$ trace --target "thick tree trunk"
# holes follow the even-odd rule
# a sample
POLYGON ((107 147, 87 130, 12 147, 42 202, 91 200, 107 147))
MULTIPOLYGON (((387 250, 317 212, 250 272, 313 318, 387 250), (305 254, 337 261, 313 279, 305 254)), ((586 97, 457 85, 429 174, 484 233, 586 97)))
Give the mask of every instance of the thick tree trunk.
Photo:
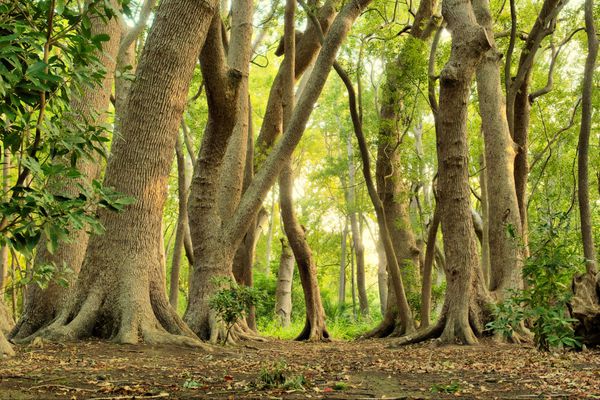
POLYGON ((434 326, 413 336, 409 335, 402 342, 409 342, 433 335, 440 335, 441 342, 471 344, 478 342, 475 334, 480 334, 483 330, 485 313, 486 293, 482 277, 471 215, 468 164, 467 127, 467 108, 471 81, 481 57, 491 48, 490 40, 482 27, 478 25, 470 3, 457 0, 443 0, 442 12, 452 36, 452 48, 450 57, 440 75, 440 102, 436 120, 439 178, 439 203, 446 260, 446 273, 447 285, 446 298, 440 321, 434 326))
MULTIPOLYGON (((398 149, 398 122, 401 117, 402 97, 406 95, 401 88, 400 75, 404 73, 406 58, 413 57, 414 44, 429 37, 436 25, 433 15, 436 4, 436 0, 424 0, 420 2, 410 33, 411 35, 403 49, 408 55, 401 51, 393 65, 388 66, 386 80, 384 87, 384 100, 380 112, 379 142, 377 155, 376 170, 377 191, 382 203, 388 228, 396 258, 400 268, 404 288, 407 293, 415 294, 419 292, 419 250, 412 230, 408 208, 410 200, 409 190, 402 174, 400 155, 398 149)), ((369 333, 369 336, 382 337, 392 334, 397 335, 402 334, 406 331, 397 306, 397 293, 393 287, 397 287, 391 265, 388 260, 388 278, 391 282, 384 318, 379 326, 369 333)))
POLYGON ((593 0, 586 0, 585 11, 586 30, 588 42, 588 53, 585 66, 582 99, 582 113, 578 147, 579 147, 578 160, 578 197, 582 238, 583 251, 586 262, 586 270, 588 274, 593 274, 597 273, 596 254, 593 237, 589 195, 589 174, 588 167, 590 134, 592 123, 593 106, 592 101, 594 74, 599 45, 594 24, 593 9, 593 0))
POLYGON ((485 169, 481 172, 494 178, 485 181, 488 214, 490 275, 490 290, 495 291, 499 300, 504 300, 512 290, 522 289, 522 275, 523 257, 521 247, 521 215, 515 188, 514 171, 515 154, 505 110, 506 106, 501 86, 499 61, 501 56, 498 52, 493 37, 492 21, 488 0, 474 0, 473 7, 478 21, 487 32, 492 47, 485 55, 477 70, 477 84, 485 147, 485 169))
MULTIPOLYGON (((99 17, 93 17, 91 27, 93 34, 106 34, 110 36, 109 40, 102 43, 102 50, 98 52, 99 60, 105 68, 105 75, 99 87, 87 87, 78 95, 74 93, 71 102, 71 106, 74 116, 87 124, 100 125, 106 121, 108 108, 114 80, 115 60, 118 51, 121 29, 116 17, 106 20, 99 17)), ((25 287, 25 298, 23 312, 20 319, 11 333, 11 337, 22 339, 32 334, 41 328, 48 325, 57 315, 63 305, 70 290, 53 280, 43 290, 36 282, 25 287)), ((37 247, 35 261, 35 265, 54 264, 58 273, 67 276, 71 284, 75 281, 82 264, 89 239, 88 233, 84 229, 72 231, 67 240, 59 244, 58 248, 53 253, 49 252, 46 246, 46 237, 42 239, 37 247), (70 276, 62 267, 65 266, 73 272, 70 276)), ((78 184, 89 185, 92 180, 100 177, 102 163, 100 155, 96 154, 94 160, 82 159, 77 160, 77 167, 82 174, 80 179, 63 182, 52 182, 52 192, 70 197, 75 197, 79 195, 78 184)), ((111 1, 112 5, 118 9, 117 1, 111 1)))
POLYGON ((279 266, 276 294, 275 314, 279 323, 282 327, 288 327, 291 323, 292 299, 292 288, 294 269, 294 256, 286 242, 285 239, 281 239, 281 256, 279 266))
MULTIPOLYGON (((192 330, 202 339, 214 341, 230 339, 209 305, 210 299, 218 289, 218 285, 213 279, 220 277, 233 277, 232 268, 234 256, 246 230, 236 242, 223 240, 218 229, 232 216, 237 198, 229 202, 223 197, 225 191, 220 180, 228 154, 228 144, 235 128, 237 117, 239 90, 243 80, 247 80, 250 50, 252 7, 248 0, 236 4, 232 11, 232 37, 227 60, 221 37, 221 20, 218 12, 214 17, 207 40, 200 57, 202 72, 205 78, 209 112, 209 119, 205 131, 193 178, 189 205, 190 225, 194 251, 195 264, 190 280, 189 302, 184 318, 192 330)), ((240 183, 230 182, 230 187, 234 192, 239 188, 240 193, 243 175, 237 174, 240 183)), ((231 341, 237 339, 239 332, 232 332, 231 341)), ((243 131, 238 129, 237 134, 242 135, 243 131)), ((246 228, 250 226, 250 219, 246 228)))
POLYGON ((166 195, 166 187, 178 130, 194 68, 216 8, 216 0, 199 3, 191 0, 163 0, 159 6, 138 67, 138 78, 131 87, 123 120, 121 136, 113 142, 112 154, 107 166, 104 184, 136 199, 135 203, 127 207, 124 213, 100 212, 100 219, 106 230, 105 234, 93 237, 90 241, 81 272, 74 288, 74 294, 68 305, 51 325, 40 333, 51 339, 74 339, 93 335, 123 343, 136 343, 142 340, 148 343, 180 343, 199 345, 193 334, 170 306, 165 295, 164 258, 161 227, 162 213, 166 195))

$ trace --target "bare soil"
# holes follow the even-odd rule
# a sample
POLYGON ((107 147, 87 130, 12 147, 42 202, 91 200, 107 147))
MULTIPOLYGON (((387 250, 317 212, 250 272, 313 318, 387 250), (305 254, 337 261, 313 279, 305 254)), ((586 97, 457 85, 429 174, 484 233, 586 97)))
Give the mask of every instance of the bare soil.
POLYGON ((65 344, 44 343, 30 346, 16 346, 17 356, 11 359, 0 359, 0 399, 132 399, 155 398, 187 399, 292 398, 359 399, 437 399, 450 398, 473 399, 600 399, 600 351, 542 353, 526 345, 503 345, 488 341, 476 346, 453 346, 437 347, 433 342, 390 349, 391 340, 374 340, 347 342, 315 343, 270 340, 216 348, 211 354, 203 350, 169 346, 123 345, 97 341, 65 344), (288 383, 267 385, 267 380, 274 377, 288 383))

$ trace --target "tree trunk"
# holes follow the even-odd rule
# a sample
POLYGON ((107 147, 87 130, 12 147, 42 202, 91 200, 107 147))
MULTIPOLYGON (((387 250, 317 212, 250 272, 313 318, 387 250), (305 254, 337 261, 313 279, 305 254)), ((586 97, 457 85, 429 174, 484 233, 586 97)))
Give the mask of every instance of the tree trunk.
POLYGON ((13 356, 15 355, 14 351, 5 336, 9 332, 12 327, 13 322, 11 318, 7 308, 4 303, 2 299, 3 296, 0 296, 0 358, 13 356))
POLYGON ((190 181, 187 176, 185 157, 181 139, 178 135, 175 148, 176 152, 178 179, 178 215, 173 252, 170 279, 169 301, 172 307, 176 310, 178 309, 180 272, 180 267, 186 232, 189 228, 187 210, 187 200, 190 181))
POLYGON ((440 75, 440 102, 436 120, 439 178, 438 191, 446 264, 447 291, 442 316, 438 324, 413 336, 409 334, 401 343, 409 342, 439 334, 442 343, 452 343, 473 344, 477 342, 476 335, 483 331, 487 299, 481 271, 471 215, 468 161, 467 122, 468 104, 471 81, 478 64, 485 52, 492 47, 485 30, 477 24, 471 4, 460 0, 443 0, 442 12, 452 36, 452 48, 450 57, 440 75))
MULTIPOLYGON (((401 76, 407 68, 406 59, 414 57, 415 47, 425 50, 420 41, 428 39, 436 26, 433 16, 436 0, 424 0, 420 2, 410 33, 411 37, 407 41, 393 65, 388 65, 384 89, 384 99, 380 112, 379 141, 376 165, 376 178, 378 195, 382 203, 396 259, 399 265, 404 288, 408 294, 415 294, 419 292, 419 251, 412 230, 408 209, 410 199, 409 190, 402 174, 401 161, 398 149, 398 122, 401 117, 402 97, 406 95, 401 87, 401 76)), ((395 289, 390 289, 388 295, 384 320, 367 336, 384 337, 392 334, 401 336, 406 330, 397 306, 397 294, 395 289)), ((399 286, 390 270, 392 266, 388 260, 388 278, 391 282, 390 288, 399 286)))
MULTIPOLYGON (((285 85, 283 69, 280 67, 271 87, 263 121, 256 145, 255 165, 258 166, 263 162, 269 150, 273 145, 279 135, 282 131, 283 115, 282 96, 283 85, 285 85)), ((306 29, 297 42, 295 49, 295 59, 294 71, 295 79, 299 79, 314 61, 321 47, 317 28, 310 22, 306 29)), ((336 8, 339 4, 341 0, 329 0, 318 10, 318 17, 322 31, 327 32, 336 14, 336 8)))
MULTIPOLYGON (((71 106, 74 116, 83 122, 93 125, 102 125, 107 119, 107 112, 114 81, 115 61, 118 49, 121 29, 116 17, 106 20, 98 16, 93 18, 91 27, 93 34, 106 34, 110 36, 109 40, 102 43, 102 50, 97 52, 99 59, 106 71, 99 87, 86 87, 80 94, 72 93, 71 106)), ((39 329, 48 325, 57 315, 64 304, 70 290, 52 279, 46 288, 42 289, 36 282, 25 287, 25 301, 21 317, 11 333, 11 337, 22 339, 34 333, 39 329)), ((43 236, 36 250, 35 265, 54 264, 58 274, 67 276, 71 284, 74 283, 84 258, 89 236, 85 229, 71 231, 68 239, 61 243, 53 253, 49 252, 46 246, 47 239, 43 236), (71 270, 72 274, 65 270, 64 266, 71 270)), ((69 197, 77 197, 80 191, 78 185, 89 186, 93 180, 100 177, 102 162, 100 155, 95 153, 94 160, 80 158, 77 162, 77 168, 82 174, 81 178, 64 182, 52 182, 53 193, 69 197)), ((111 1, 114 8, 119 9, 117 1, 111 1)), ((67 159, 59 162, 69 162, 67 159)))
POLYGON ((488 185, 488 178, 485 161, 485 155, 480 155, 480 174, 479 178, 481 191, 481 201, 483 229, 481 256, 481 262, 485 285, 489 290, 490 276, 490 260, 489 221, 489 201, 487 185, 488 185))
MULTIPOLYGON (((297 336, 296 340, 310 340, 314 341, 329 340, 329 336, 325 323, 325 315, 321 300, 320 291, 317 280, 316 266, 312 253, 305 236, 306 232, 297 219, 294 209, 293 198, 293 175, 290 159, 284 165, 279 177, 281 215, 285 233, 297 263, 304 294, 306 311, 306 321, 303 331, 297 336)), ((295 32, 294 28, 295 0, 287 0, 284 17, 285 21, 285 33, 284 37, 285 53, 282 77, 282 98, 283 126, 284 132, 288 127, 294 108, 295 54, 295 32)))
POLYGON ((431 304, 432 276, 433 264, 436 246, 437 234, 439 229, 440 219, 440 210, 438 205, 436 204, 432 219, 428 230, 423 271, 421 295, 421 313, 420 311, 421 321, 420 328, 427 328, 430 323, 431 304))
POLYGON ((383 317, 387 308, 388 301, 388 282, 387 263, 385 254, 385 250, 382 242, 379 239, 377 242, 378 266, 378 290, 380 302, 380 310, 383 317))
POLYGON ((486 181, 488 211, 490 275, 490 290, 495 291, 499 300, 505 300, 512 290, 522 289, 522 275, 523 257, 521 249, 521 217, 526 214, 526 209, 521 215, 515 188, 514 169, 515 152, 505 111, 506 108, 501 86, 499 61, 501 56, 498 52, 493 38, 492 19, 487 0, 474 0, 473 6, 478 22, 486 29, 490 42, 491 48, 486 54, 477 69, 477 84, 485 147, 485 175, 494 178, 486 181))
POLYGON ((356 262, 356 281, 357 285, 360 314, 363 316, 368 316, 369 312, 368 298, 366 289, 365 262, 364 247, 362 237, 362 233, 359 226, 358 215, 355 189, 356 185, 355 173, 354 154, 351 135, 347 135, 346 144, 348 163, 348 187, 346 190, 346 199, 349 210, 349 215, 351 227, 353 246, 356 262))
POLYGON ((278 274, 278 278, 276 292, 275 314, 279 323, 282 327, 288 327, 291 323, 292 301, 292 288, 294 269, 294 256, 286 242, 285 239, 281 239, 281 244, 282 248, 278 274))
MULTIPOLYGON (((207 40, 200 57, 202 71, 206 84, 206 90, 209 109, 209 116, 196 165, 192 183, 189 207, 190 225, 194 252, 195 264, 190 280, 189 302, 184 318, 190 327, 200 338, 214 342, 221 340, 235 340, 240 332, 231 332, 231 338, 227 333, 209 306, 210 299, 218 289, 218 284, 213 280, 218 277, 233 277, 232 266, 236 251, 254 218, 251 219, 237 241, 223 240, 218 229, 232 216, 237 198, 224 200, 224 190, 220 180, 228 154, 228 144, 235 128, 237 117, 239 90, 243 80, 247 80, 250 50, 252 7, 250 1, 241 1, 232 10, 232 32, 228 58, 226 57, 221 36, 221 21, 219 13, 215 14, 207 40)), ((229 188, 233 191, 232 196, 240 196, 234 192, 241 189, 243 174, 236 173, 240 182, 230 182, 229 188)), ((238 135, 242 135, 244 131, 237 129, 238 135)), ((230 165, 235 161, 230 159, 226 162, 230 165)), ((241 145, 241 137, 235 140, 241 145)))
POLYGON ((582 238, 583 251, 586 262, 586 272, 591 275, 595 274, 597 270, 596 259, 596 254, 593 237, 589 195, 589 174, 588 167, 590 134, 592 123, 593 104, 592 103, 594 73, 598 51, 598 41, 594 24, 593 9, 593 0, 586 0, 585 7, 585 14, 586 30, 588 42, 588 53, 585 66, 582 99, 582 114, 578 146, 579 150, 578 157, 578 197, 582 238))
MULTIPOLYGON (((8 275, 8 250, 9 250, 7 245, 0 246, 0 293, 4 293, 4 288, 6 284, 6 279, 8 275)), ((3 193, 8 193, 10 186, 10 152, 5 149, 3 153, 2 174, 2 187, 3 193)), ((0 303, 2 302, 2 298, 0 295, 0 303)))
POLYGON ((113 142, 112 154, 107 166, 104 184, 136 199, 123 213, 99 212, 100 220, 105 228, 105 234, 93 237, 90 241, 81 272, 74 288, 74 294, 68 305, 42 334, 51 339, 72 339, 90 336, 110 338, 119 343, 179 343, 199 345, 193 334, 170 306, 165 294, 164 260, 161 226, 163 208, 166 197, 166 187, 178 130, 187 98, 187 93, 197 58, 216 9, 216 0, 200 2, 189 0, 163 0, 159 7, 140 60, 137 77, 131 88, 122 125, 121 137, 113 142))
POLYGON ((347 236, 348 232, 347 227, 347 222, 348 221, 344 220, 344 226, 341 232, 340 255, 339 283, 338 288, 338 304, 341 305, 345 304, 346 280, 346 274, 347 252, 347 236))
POLYGON ((273 239, 274 224, 275 216, 275 187, 273 187, 272 191, 270 212, 269 215, 269 221, 267 233, 267 239, 265 254, 265 274, 268 278, 271 272, 270 268, 271 258, 271 251, 273 239))

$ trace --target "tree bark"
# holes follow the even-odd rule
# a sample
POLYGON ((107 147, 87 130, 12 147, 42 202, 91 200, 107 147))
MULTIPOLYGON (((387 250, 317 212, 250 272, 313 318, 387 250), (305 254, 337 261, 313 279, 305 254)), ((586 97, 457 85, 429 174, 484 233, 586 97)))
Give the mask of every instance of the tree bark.
POLYGON ((135 198, 135 202, 120 214, 104 211, 98 213, 106 234, 93 237, 90 241, 84 262, 70 302, 51 325, 39 333, 50 339, 73 339, 90 336, 110 338, 119 343, 173 343, 200 345, 194 335, 170 306, 165 294, 164 258, 161 227, 163 206, 166 198, 166 187, 178 130, 194 68, 216 8, 216 0, 201 2, 189 0, 163 0, 158 9, 138 66, 137 79, 131 87, 123 120, 121 137, 115 139, 105 175, 105 185, 114 187, 118 191, 135 198))
POLYGON ((281 239, 281 244, 282 248, 279 266, 276 294, 275 314, 279 323, 282 327, 288 327, 291 323, 292 301, 292 288, 294 269, 294 256, 286 242, 285 239, 281 239))
POLYGON ((598 40, 594 24, 593 7, 593 0, 586 0, 585 7, 585 20, 588 45, 588 54, 586 60, 584 75, 582 99, 582 113, 578 146, 579 150, 578 155, 578 197, 582 238, 583 251, 586 262, 586 270, 588 274, 593 275, 597 272, 596 255, 593 236, 589 196, 589 175, 588 166, 590 133, 592 125, 592 120, 593 106, 592 102, 594 73, 598 51, 598 40))
POLYGON ((483 330, 482 314, 484 313, 481 295, 485 294, 471 215, 468 164, 467 125, 467 108, 471 81, 481 58, 491 47, 490 39, 483 28, 477 24, 471 4, 458 0, 443 0, 442 12, 452 36, 452 47, 450 57, 440 75, 440 101, 436 124, 439 177, 439 203, 446 261, 446 270, 447 288, 443 316, 439 323, 442 329, 440 337, 441 342, 471 344, 478 342, 475 335, 483 330))
POLYGON ((490 274, 490 245, 489 234, 490 230, 489 223, 489 199, 487 185, 488 187, 488 179, 485 161, 485 155, 480 155, 480 172, 479 177, 481 192, 481 198, 482 218, 483 226, 481 256, 481 262, 485 285, 489 290, 490 274))
MULTIPOLYGON (((219 234, 220 226, 231 217, 237 198, 230 202, 222 200, 224 191, 219 178, 223 172, 229 143, 234 131, 237 117, 239 90, 243 80, 247 80, 252 30, 250 22, 252 17, 252 6, 250 1, 240 1, 232 10, 232 32, 228 58, 226 57, 221 34, 221 21, 219 13, 215 14, 207 40, 200 56, 202 72, 205 80, 209 112, 209 119, 206 127, 193 177, 189 207, 190 223, 195 262, 190 281, 190 289, 188 306, 184 318, 192 330, 201 338, 213 342, 230 339, 209 305, 210 298, 218 289, 215 277, 233 277, 232 264, 236 251, 252 221, 248 221, 246 228, 237 241, 224 240, 219 234)), ((238 334, 232 331, 231 340, 235 340, 238 334)), ((242 184, 232 182, 234 190, 242 184)), ((237 130, 238 136, 243 134, 242 130, 237 130)), ((243 180, 242 176, 238 174, 238 179, 243 180)))
MULTIPOLYGON (((8 245, 4 245, 0 247, 0 293, 4 293, 4 288, 6 284, 6 279, 8 275, 8 245)), ((11 162, 10 157, 10 152, 4 148, 3 156, 2 171, 2 187, 3 193, 8 193, 10 186, 10 166, 11 162)))
MULTIPOLYGON (((92 20, 91 30, 94 35, 103 34, 109 35, 110 39, 102 44, 102 50, 98 50, 97 55, 105 70, 105 74, 99 86, 87 87, 79 94, 73 93, 70 106, 75 117, 88 124, 100 125, 106 121, 112 88, 114 83, 115 61, 118 49, 120 36, 120 26, 116 17, 106 20, 96 15, 92 20)), ((39 329, 48 325, 57 315, 64 304, 70 290, 52 279, 46 288, 42 289, 36 282, 25 287, 25 299, 22 315, 10 335, 16 339, 22 339, 34 333, 39 329)), ((35 265, 53 264, 59 273, 68 277, 70 284, 74 283, 82 264, 89 239, 88 233, 84 229, 72 231, 67 239, 56 248, 53 254, 48 251, 45 235, 41 240, 36 249, 35 265), (65 271, 65 265, 72 273, 65 271)), ((90 185, 92 180, 100 178, 102 163, 100 154, 95 154, 93 160, 80 158, 77 162, 77 167, 83 176, 76 180, 70 180, 52 183, 52 192, 69 197, 77 197, 80 191, 78 185, 90 185)), ((116 1, 111 1, 112 5, 117 9, 119 8, 116 1)), ((67 159, 58 162, 69 162, 67 159)))
POLYGON ((490 290, 495 291, 499 300, 503 300, 510 295, 510 291, 522 288, 522 275, 523 257, 521 249, 521 218, 515 186, 514 173, 514 165, 515 153, 505 112, 506 108, 501 86, 499 61, 501 56, 498 52, 493 37, 492 21, 488 0, 474 0, 473 7, 479 24, 486 29, 490 42, 491 48, 485 55, 477 69, 477 84, 485 147, 485 174, 494 178, 486 181, 488 209, 490 276, 490 290))

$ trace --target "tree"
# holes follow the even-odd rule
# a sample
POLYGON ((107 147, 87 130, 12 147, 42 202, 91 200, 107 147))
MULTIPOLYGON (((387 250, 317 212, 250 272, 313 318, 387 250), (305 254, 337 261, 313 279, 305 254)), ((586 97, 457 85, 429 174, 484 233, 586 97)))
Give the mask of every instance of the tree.
POLYGON ((160 4, 141 56, 136 80, 131 87, 121 128, 121 137, 114 140, 105 176, 105 184, 136 199, 122 214, 99 211, 100 219, 105 228, 105 234, 92 237, 71 299, 65 308, 48 328, 38 331, 38 335, 53 339, 79 338, 93 335, 114 340, 121 343, 136 343, 142 340, 148 343, 181 343, 199 345, 193 334, 169 305, 164 290, 164 259, 161 230, 162 211, 166 193, 165 189, 179 125, 182 115, 192 74, 216 8, 216 1, 197 2, 165 0, 160 4))
MULTIPOLYGON (((231 272, 231 267, 234 254, 248 228, 258 212, 267 193, 300 140, 313 107, 319 96, 335 59, 336 53, 358 15, 370 1, 362 0, 346 4, 333 22, 305 89, 302 93, 282 139, 276 143, 271 153, 266 159, 243 195, 234 214, 225 220, 221 218, 217 210, 216 197, 217 183, 213 176, 219 176, 226 145, 231 132, 213 133, 208 128, 204 136, 193 182, 189 208, 190 212, 191 226, 201 228, 192 231, 195 261, 194 276, 190 290, 190 300, 185 318, 192 329, 202 338, 218 338, 219 328, 208 306, 208 301, 217 288, 211 280, 212 276, 228 276, 231 272)), ((244 332, 237 331, 238 337, 243 336, 244 332)))
POLYGON ((442 13, 452 36, 452 45, 450 57, 440 75, 440 98, 436 121, 439 181, 438 186, 440 212, 446 262, 445 266, 447 289, 442 314, 437 324, 425 330, 403 338, 400 343, 407 343, 438 335, 442 342, 472 344, 477 342, 476 335, 483 332, 489 300, 483 281, 471 214, 468 162, 467 131, 468 100, 472 78, 484 54, 493 46, 485 29, 477 24, 472 4, 453 0, 443 0, 442 13))
MULTIPOLYGON (((87 86, 78 92, 74 90, 69 107, 75 118, 86 124, 101 126, 106 122, 109 103, 114 82, 115 62, 119 45, 121 27, 116 17, 108 18, 103 15, 92 16, 90 30, 92 35, 107 35, 108 39, 94 54, 104 69, 103 79, 98 86, 87 86)), ((35 282, 28 285, 25 292, 25 301, 23 313, 17 324, 11 332, 11 336, 17 339, 25 338, 51 322, 57 315, 67 296, 68 288, 52 279, 45 289, 35 282)), ((63 239, 62 243, 51 252, 48 248, 46 235, 38 245, 34 265, 41 266, 52 263, 57 269, 57 276, 64 268, 73 272, 69 278, 72 284, 81 267, 89 239, 88 227, 74 228, 69 236, 63 239)), ((79 179, 66 181, 61 177, 57 177, 51 184, 51 190, 57 195, 76 198, 81 192, 79 185, 89 186, 92 181, 100 178, 102 162, 100 153, 96 153, 93 157, 80 159, 76 166, 82 175, 79 179)), ((68 164, 71 160, 67 157, 56 161, 57 163, 68 164)), ((118 11, 119 7, 118 1, 112 1, 110 6, 118 11)))
POLYGON ((492 18, 487 0, 477 0, 472 3, 478 22, 487 32, 491 46, 476 71, 479 102, 485 146, 485 168, 482 173, 494 179, 484 178, 486 183, 486 195, 488 211, 488 218, 490 273, 490 290, 496 291, 500 300, 506 299, 510 290, 522 289, 522 267, 523 261, 521 237, 521 222, 514 179, 514 144, 510 136, 505 104, 501 86, 499 62, 501 55, 497 50, 493 36, 492 18))

